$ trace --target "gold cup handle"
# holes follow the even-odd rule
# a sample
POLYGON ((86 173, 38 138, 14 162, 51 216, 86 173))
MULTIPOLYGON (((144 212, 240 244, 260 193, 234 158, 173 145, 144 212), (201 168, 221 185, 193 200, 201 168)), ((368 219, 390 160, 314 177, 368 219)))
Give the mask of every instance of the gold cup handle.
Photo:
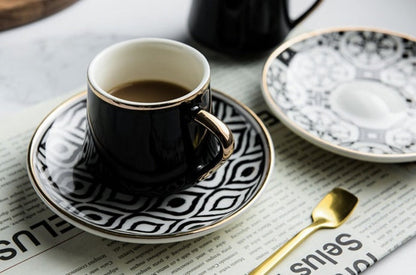
POLYGON ((199 110, 195 116, 195 121, 200 124, 206 128, 218 139, 220 146, 221 151, 218 157, 213 160, 211 164, 202 171, 202 174, 199 178, 200 181, 206 178, 214 172, 230 157, 234 150, 234 139, 231 130, 220 120, 210 113, 204 110, 199 110))

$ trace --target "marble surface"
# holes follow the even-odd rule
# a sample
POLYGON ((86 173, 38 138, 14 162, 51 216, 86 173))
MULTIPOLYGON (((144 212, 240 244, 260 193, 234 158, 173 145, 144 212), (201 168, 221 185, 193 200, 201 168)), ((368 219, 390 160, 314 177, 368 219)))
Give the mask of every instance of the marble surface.
MULTIPOLYGON (((0 114, 3 118, 44 100, 58 96, 85 85, 87 65, 94 55, 101 49, 115 42, 136 37, 162 37, 185 41, 189 39, 187 21, 191 0, 122 0, 118 1, 102 0, 81 0, 63 11, 39 21, 0 33, 0 114)), ((395 31, 416 37, 416 18, 413 14, 416 10, 416 1, 412 0, 331 0, 326 0, 312 15, 302 22, 299 28, 305 30, 338 26, 366 26, 395 31)), ((366 274, 413 274, 416 269, 416 264, 413 259, 416 254, 416 241, 413 239, 367 271, 366 274)), ((291 0, 292 15, 297 14, 312 1, 308 0, 291 0)))
POLYGON ((188 15, 190 1, 177 0, 161 1, 128 1, 86 0, 80 1, 61 12, 44 19, 25 26, 5 31, 0 33, 0 101, 3 106, 0 110, 0 115, 9 114, 19 111, 31 105, 84 85, 86 81, 86 69, 89 62, 97 52, 109 45, 126 39, 143 36, 165 37, 180 40, 186 39, 187 33, 186 19, 188 15))

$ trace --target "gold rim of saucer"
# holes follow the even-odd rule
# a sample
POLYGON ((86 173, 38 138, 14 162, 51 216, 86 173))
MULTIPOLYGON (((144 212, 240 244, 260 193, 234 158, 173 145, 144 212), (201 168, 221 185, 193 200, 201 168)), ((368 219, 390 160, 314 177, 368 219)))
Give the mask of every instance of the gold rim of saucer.
POLYGON ((267 73, 273 61, 286 50, 295 44, 313 37, 320 36, 324 34, 338 32, 345 32, 364 31, 379 33, 401 38, 411 41, 416 43, 416 38, 409 35, 379 28, 351 26, 352 27, 337 27, 321 29, 300 34, 294 37, 289 39, 274 50, 267 59, 263 67, 261 80, 262 94, 267 104, 275 115, 290 129, 297 134, 308 141, 324 149, 334 153, 355 159, 382 163, 405 162, 414 161, 416 158, 416 153, 387 154, 375 153, 369 153, 355 150, 335 144, 315 136, 300 126, 290 120, 277 104, 272 97, 267 84, 267 73))
POLYGON ((37 194, 48 207, 59 216, 66 221, 75 225, 83 230, 99 236, 117 240, 138 243, 165 243, 186 240, 202 236, 213 232, 219 229, 248 209, 261 194, 270 178, 274 162, 274 149, 271 137, 266 127, 257 115, 248 107, 229 96, 225 94, 213 89, 213 91, 233 103, 240 106, 258 125, 265 140, 264 145, 265 160, 264 169, 264 174, 259 182, 259 186, 255 194, 242 206, 238 210, 228 213, 230 215, 212 224, 186 232, 181 232, 170 234, 153 236, 149 235, 136 235, 132 233, 122 233, 113 231, 96 226, 82 220, 64 209, 51 198, 45 189, 40 183, 41 181, 36 174, 33 161, 35 157, 35 151, 44 133, 43 128, 49 127, 61 110, 66 108, 68 104, 81 98, 86 96, 86 91, 81 92, 66 100, 52 110, 43 120, 36 129, 29 144, 27 157, 28 173, 31 182, 37 194))

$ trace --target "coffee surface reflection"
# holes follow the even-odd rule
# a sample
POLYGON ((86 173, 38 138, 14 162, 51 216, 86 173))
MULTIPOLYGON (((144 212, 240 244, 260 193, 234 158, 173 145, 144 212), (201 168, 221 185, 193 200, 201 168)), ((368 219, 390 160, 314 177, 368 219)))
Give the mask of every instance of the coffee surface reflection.
POLYGON ((166 101, 181 97, 187 94, 189 91, 185 88, 177 84, 169 82, 156 80, 142 80, 128 83, 118 86, 110 90, 109 93, 116 97, 130 101, 141 102, 155 102, 166 101))

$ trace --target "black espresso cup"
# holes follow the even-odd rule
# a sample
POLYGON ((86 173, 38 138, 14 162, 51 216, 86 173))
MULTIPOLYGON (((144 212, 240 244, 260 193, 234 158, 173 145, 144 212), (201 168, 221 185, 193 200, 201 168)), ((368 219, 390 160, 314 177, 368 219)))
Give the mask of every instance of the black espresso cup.
POLYGON ((292 29, 316 8, 316 6, 323 0, 316 0, 311 7, 296 19, 291 19, 289 15, 288 6, 288 0, 193 0, 188 21, 190 32, 195 40, 219 51, 237 55, 242 54, 247 54, 264 51, 274 47, 284 40, 288 33, 292 29))
POLYGON ((144 38, 126 41, 109 47, 97 55, 90 64, 88 70, 87 117, 87 133, 84 144, 82 163, 101 182, 118 191, 136 195, 163 195, 173 193, 188 187, 205 178, 213 172, 232 154, 234 146, 232 133, 226 125, 210 113, 211 107, 210 71, 209 65, 205 57, 192 47, 176 41, 154 38, 144 38), (184 89, 178 94, 174 87, 184 89))

